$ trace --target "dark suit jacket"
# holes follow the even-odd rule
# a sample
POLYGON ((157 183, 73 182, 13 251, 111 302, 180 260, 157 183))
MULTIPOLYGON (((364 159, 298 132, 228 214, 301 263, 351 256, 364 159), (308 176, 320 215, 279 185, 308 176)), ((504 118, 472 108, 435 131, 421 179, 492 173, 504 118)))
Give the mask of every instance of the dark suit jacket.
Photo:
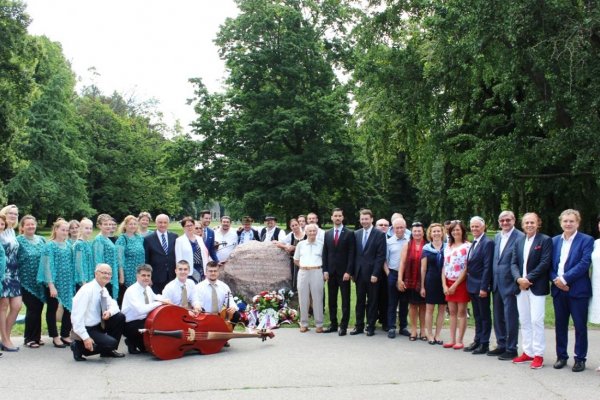
POLYGON ((386 235, 372 226, 364 251, 362 245, 362 241, 364 229, 362 228, 354 232, 355 242, 355 259, 354 272, 352 275, 356 281, 361 280, 366 280, 370 281, 370 276, 375 276, 380 280, 382 276, 383 267, 386 257, 386 235))
MULTIPOLYGON (((541 296, 549 294, 549 277, 552 260, 553 248, 552 239, 548 236, 538 232, 535 236, 528 256, 526 269, 527 273, 526 277, 532 284, 529 289, 534 295, 541 296)), ((511 261, 511 272, 513 279, 513 284, 518 288, 517 279, 522 277, 524 257, 523 253, 526 237, 524 236, 516 241, 513 249, 511 261)))
POLYGON ((470 252, 470 256, 467 261, 467 291, 471 294, 478 294, 482 290, 490 293, 492 274, 492 270, 494 247, 494 242, 484 233, 479 240, 475 248, 471 247, 470 252))
POLYGON ((213 261, 218 262, 219 262, 218 255, 217 257, 214 240, 215 242, 215 237, 214 230, 208 227, 207 226, 205 237, 203 237, 204 242, 208 250, 210 256, 213 261))
POLYGON ((353 231, 344 226, 340 232, 337 247, 334 243, 334 235, 335 227, 325 232, 322 257, 323 265, 323 271, 329 273, 330 279, 337 278, 342 278, 345 272, 352 275, 354 270, 355 242, 353 231))
POLYGON ((508 296, 514 294, 518 294, 519 290, 515 285, 515 281, 511 271, 511 265, 513 249, 515 242, 524 236, 523 232, 519 231, 518 229, 514 229, 507 241, 502 253, 500 255, 501 232, 497 233, 494 240, 494 251, 493 264, 492 268, 493 272, 492 282, 494 291, 498 291, 504 296, 508 296))
POLYGON ((153 282, 167 282, 173 280, 175 277, 175 267, 176 263, 175 254, 175 242, 177 238, 176 234, 172 232, 167 232, 168 253, 165 253, 160 240, 155 231, 144 238, 145 259, 146 263, 151 265, 153 269, 152 276, 153 282))
MULTIPOLYGON (((260 241, 260 237, 258 231, 254 229, 251 229, 252 233, 253 231, 254 240, 260 241)), ((237 231, 238 239, 238 245, 240 242, 241 236, 243 232, 243 230, 239 230, 237 231)))
MULTIPOLYGON (((589 270, 591 263, 591 254, 593 250, 594 239, 590 236, 580 232, 577 232, 570 249, 568 257, 564 267, 564 273, 563 278, 569 287, 568 295, 575 298, 588 297, 592 297, 591 281, 589 275, 589 270)), ((563 240, 561 235, 553 237, 553 254, 552 267, 550 275, 551 282, 558 277, 558 267, 563 240)), ((553 283, 552 288, 552 295, 555 296, 561 291, 553 283)))

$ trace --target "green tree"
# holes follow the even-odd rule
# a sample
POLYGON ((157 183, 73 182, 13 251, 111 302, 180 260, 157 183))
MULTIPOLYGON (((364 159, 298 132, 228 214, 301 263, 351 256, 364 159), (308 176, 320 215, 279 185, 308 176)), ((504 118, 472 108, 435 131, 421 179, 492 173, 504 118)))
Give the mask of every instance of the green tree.
POLYGON ((25 12, 25 5, 21 1, 5 0, 0 0, 0 120, 0 203, 4 203, 6 196, 4 185, 14 174, 14 167, 15 157, 10 147, 15 135, 25 127, 27 112, 36 94, 36 88, 34 74, 37 63, 37 49, 33 40, 27 33, 27 28, 30 22, 29 16, 25 12))
POLYGON ((49 224, 58 216, 81 216, 93 213, 89 205, 85 177, 88 168, 84 156, 79 152, 81 140, 77 127, 77 117, 74 103, 75 95, 75 77, 63 55, 59 44, 51 42, 44 36, 36 38, 40 51, 39 60, 35 75, 41 94, 30 109, 27 128, 18 134, 14 143, 15 152, 19 158, 17 165, 16 174, 7 187, 10 196, 22 208, 40 217, 44 217, 49 224))
POLYGON ((209 198, 233 198, 243 212, 256 216, 272 213, 285 218, 309 210, 323 212, 334 204, 345 202, 354 203, 350 190, 361 183, 354 181, 358 164, 353 151, 353 142, 347 129, 348 105, 345 88, 335 76, 323 26, 336 18, 336 2, 249 0, 237 2, 240 12, 236 18, 227 20, 218 34, 216 41, 229 72, 224 93, 209 93, 199 79, 193 80, 196 85, 195 109, 199 116, 193 125, 195 133, 201 137, 200 164, 196 178, 203 193, 209 198))

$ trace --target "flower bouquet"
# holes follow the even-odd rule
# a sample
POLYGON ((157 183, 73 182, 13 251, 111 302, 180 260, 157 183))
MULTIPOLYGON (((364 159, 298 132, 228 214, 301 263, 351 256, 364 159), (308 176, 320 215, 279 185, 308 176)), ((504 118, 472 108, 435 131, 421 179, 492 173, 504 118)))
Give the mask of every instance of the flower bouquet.
POLYGON ((253 297, 251 306, 248 312, 248 326, 251 327, 272 329, 278 327, 283 323, 293 323, 297 321, 298 317, 298 312, 288 306, 288 302, 292 298, 294 294, 290 289, 283 288, 278 291, 263 291, 253 297))

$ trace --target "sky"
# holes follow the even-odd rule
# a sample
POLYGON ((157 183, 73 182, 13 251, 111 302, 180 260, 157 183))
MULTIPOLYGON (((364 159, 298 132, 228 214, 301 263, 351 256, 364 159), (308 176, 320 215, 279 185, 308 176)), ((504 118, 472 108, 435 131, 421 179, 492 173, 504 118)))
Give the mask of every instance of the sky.
POLYGON ((193 96, 193 87, 187 79, 199 76, 210 91, 220 91, 225 73, 224 62, 218 57, 218 49, 213 42, 220 26, 226 18, 237 16, 237 8, 232 0, 24 0, 27 5, 27 13, 33 18, 28 31, 34 35, 44 35, 54 41, 61 43, 65 57, 71 62, 73 70, 80 79, 79 87, 95 83, 105 95, 110 95, 114 90, 128 98, 132 96, 141 102, 152 98, 159 100, 158 110, 163 111, 165 122, 171 126, 179 119, 185 131, 189 131, 188 125, 195 117, 192 107, 186 104, 186 100, 193 96), (97 74, 89 72, 92 66, 97 74))

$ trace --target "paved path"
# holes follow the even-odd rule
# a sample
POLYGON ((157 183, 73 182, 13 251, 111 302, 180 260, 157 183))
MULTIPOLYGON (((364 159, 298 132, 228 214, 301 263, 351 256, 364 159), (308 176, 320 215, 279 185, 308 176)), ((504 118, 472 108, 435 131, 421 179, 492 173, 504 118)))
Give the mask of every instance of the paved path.
MULTIPOLYGON (((171 361, 159 361, 148 355, 128 355, 123 359, 100 359, 97 355, 84 362, 74 363, 70 350, 53 348, 50 340, 40 349, 23 348, 17 353, 5 353, 0 360, 0 392, 2 399, 152 399, 259 399, 272 398, 293 399, 391 399, 406 396, 413 399, 596 399, 600 398, 600 374, 593 371, 600 363, 600 330, 590 331, 590 354, 587 371, 580 373, 571 373, 572 358, 567 369, 554 370, 554 332, 547 329, 548 351, 545 368, 533 371, 526 365, 516 365, 487 356, 478 356, 430 345, 426 342, 410 342, 405 336, 389 340, 381 330, 373 337, 363 335, 342 337, 332 334, 301 333, 296 329, 279 329, 275 338, 262 343, 257 338, 231 340, 232 346, 215 355, 205 356, 193 354, 171 361)), ((472 330, 468 330, 466 338, 472 338, 472 330)), ((573 337, 571 332, 570 345, 572 350, 573 337)))

